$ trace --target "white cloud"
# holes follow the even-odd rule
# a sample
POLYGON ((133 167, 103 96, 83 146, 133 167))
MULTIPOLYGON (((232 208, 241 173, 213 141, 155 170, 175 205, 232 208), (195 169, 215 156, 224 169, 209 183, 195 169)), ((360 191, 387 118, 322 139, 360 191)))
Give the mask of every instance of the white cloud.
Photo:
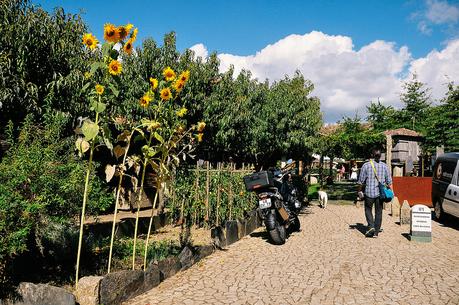
POLYGON ((426 4, 427 4, 426 18, 430 21, 435 24, 456 23, 459 19, 459 9, 457 6, 451 5, 446 1, 432 0, 427 0, 426 4))
MULTIPOLYGON (((274 43, 267 46, 253 55, 245 56, 239 56, 231 54, 219 54, 221 72, 227 71, 232 64, 237 75, 242 69, 249 69, 255 77, 262 81, 268 78, 271 82, 281 79, 286 75, 292 75, 297 69, 316 86, 313 94, 318 96, 321 100, 321 108, 325 115, 325 122, 333 122, 341 119, 343 115, 353 116, 357 111, 362 116, 366 115, 366 107, 370 100, 374 101, 379 98, 381 102, 387 105, 400 106, 399 96, 402 89, 402 82, 409 76, 407 72, 416 72, 420 80, 435 88, 432 97, 439 98, 443 96, 446 88, 443 84, 449 80, 443 75, 448 75, 450 80, 459 81, 459 40, 451 41, 441 52, 433 51, 425 57, 413 60, 407 46, 397 47, 394 43, 378 40, 364 46, 358 50, 354 48, 351 37, 327 35, 321 32, 314 31, 303 35, 290 35, 274 43)), ((209 54, 204 45, 200 44, 200 54, 209 54)))
POLYGON ((449 42, 445 48, 441 51, 433 50, 425 57, 417 59, 411 62, 410 69, 410 73, 416 73, 420 81, 425 83, 432 88, 432 96, 438 99, 439 98, 443 97, 446 91, 446 84, 453 81, 457 84, 459 83, 459 39, 449 42))
POLYGON ((204 59, 208 57, 208 52, 205 46, 201 43, 197 44, 196 44, 191 47, 190 46, 190 50, 194 51, 196 57, 200 57, 204 59))

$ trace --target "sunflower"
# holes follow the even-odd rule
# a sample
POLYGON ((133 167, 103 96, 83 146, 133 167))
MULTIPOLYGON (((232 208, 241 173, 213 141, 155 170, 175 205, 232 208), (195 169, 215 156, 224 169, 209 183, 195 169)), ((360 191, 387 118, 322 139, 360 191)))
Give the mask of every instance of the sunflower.
POLYGON ((185 70, 187 71, 182 72, 179 77, 179 80, 183 82, 184 83, 186 83, 188 80, 190 76, 190 72, 189 70, 185 70))
POLYGON ((106 41, 115 43, 119 41, 119 38, 120 40, 118 29, 112 24, 108 23, 104 25, 104 38, 106 41))
POLYGON ((89 79, 92 75, 90 72, 86 71, 85 73, 84 71, 84 75, 85 79, 89 79))
POLYGON ((203 133, 199 133, 198 132, 197 137, 198 142, 202 142, 203 138, 203 133))
POLYGON ((184 87, 185 83, 183 82, 179 79, 180 80, 175 81, 173 85, 174 89, 177 91, 175 92, 180 92, 184 87))
POLYGON ((154 90, 158 87, 158 80, 154 78, 150 77, 149 81, 153 91, 154 90))
POLYGON ((124 52, 128 54, 129 55, 131 55, 133 48, 133 40, 132 38, 128 40, 123 47, 124 52))
POLYGON ((166 81, 171 81, 175 79, 176 75, 174 71, 169 67, 167 67, 167 68, 163 70, 163 76, 165 77, 166 81))
POLYGON ((88 48, 92 50, 96 48, 98 41, 96 37, 91 33, 86 33, 85 35, 84 33, 82 40, 83 40, 83 44, 87 46, 88 48))
POLYGON ((148 93, 144 95, 140 100, 140 105, 145 108, 148 107, 148 106, 152 99, 150 95, 148 93))
POLYGON ((120 40, 124 40, 129 34, 129 33, 133 26, 132 24, 128 24, 124 26, 119 26, 117 29, 118 35, 119 33, 119 38, 120 40))
POLYGON ((138 32, 138 28, 135 28, 131 35, 131 39, 133 39, 135 41, 137 37, 138 32))
POLYGON ((172 96, 171 90, 169 88, 165 88, 161 90, 160 95, 162 99, 166 101, 170 99, 172 96))
POLYGON ((102 95, 104 91, 104 87, 102 85, 98 84, 95 86, 96 93, 99 95, 102 95))
POLYGON ((184 127, 180 125, 176 128, 176 132, 181 134, 182 133, 185 131, 184 127))
POLYGON ((120 62, 116 60, 112 60, 109 65, 108 67, 109 69, 109 73, 113 75, 117 75, 121 74, 122 70, 122 66, 120 62))
POLYGON ((203 132, 204 128, 205 128, 206 124, 205 122, 199 122, 197 126, 198 131, 199 133, 203 132))
POLYGON ((181 108, 178 112, 177 110, 176 114, 178 117, 182 117, 187 113, 187 109, 183 107, 184 108, 181 108))

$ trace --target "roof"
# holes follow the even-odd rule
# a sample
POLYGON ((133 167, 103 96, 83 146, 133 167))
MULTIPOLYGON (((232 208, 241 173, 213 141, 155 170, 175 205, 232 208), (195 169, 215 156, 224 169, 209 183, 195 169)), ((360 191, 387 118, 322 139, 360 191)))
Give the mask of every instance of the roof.
POLYGON ((451 153, 446 153, 438 156, 437 160, 459 160, 459 152, 449 152, 451 153))
POLYGON ((400 129, 388 130, 384 131, 385 136, 386 135, 397 136, 404 136, 419 137, 423 137, 423 135, 413 130, 408 129, 404 128, 398 128, 400 129))

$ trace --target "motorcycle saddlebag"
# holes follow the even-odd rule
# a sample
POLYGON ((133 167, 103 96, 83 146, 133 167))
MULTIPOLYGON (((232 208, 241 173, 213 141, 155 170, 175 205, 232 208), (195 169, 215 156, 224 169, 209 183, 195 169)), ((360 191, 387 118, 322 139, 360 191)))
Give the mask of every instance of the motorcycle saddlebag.
POLYGON ((248 175, 244 177, 244 181, 246 188, 247 191, 253 191, 257 189, 269 186, 274 186, 273 176, 272 172, 268 171, 262 171, 248 175))

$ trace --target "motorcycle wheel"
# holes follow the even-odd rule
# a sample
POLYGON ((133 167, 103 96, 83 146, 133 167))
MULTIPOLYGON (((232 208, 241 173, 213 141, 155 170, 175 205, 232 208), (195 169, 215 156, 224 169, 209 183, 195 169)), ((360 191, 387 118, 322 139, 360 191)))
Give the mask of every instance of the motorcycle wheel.
POLYGON ((299 232, 300 230, 301 225, 298 216, 295 216, 290 226, 289 225, 289 229, 291 229, 291 232, 299 232))
POLYGON ((276 225, 275 229, 268 231, 270 238, 273 244, 277 245, 281 245, 285 243, 286 237, 286 232, 285 227, 281 225, 276 221, 276 225))

